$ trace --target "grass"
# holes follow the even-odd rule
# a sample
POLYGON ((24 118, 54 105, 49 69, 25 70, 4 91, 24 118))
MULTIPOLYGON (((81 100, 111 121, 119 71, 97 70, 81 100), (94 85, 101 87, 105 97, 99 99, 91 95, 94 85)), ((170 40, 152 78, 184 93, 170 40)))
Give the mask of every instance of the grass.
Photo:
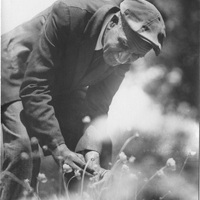
MULTIPOLYGON (((59 182, 60 192, 63 183, 65 192, 63 196, 61 194, 53 196, 48 200, 63 200, 61 199, 70 200, 108 200, 112 199, 119 200, 152 200, 156 198, 160 200, 169 200, 178 199, 185 200, 178 197, 177 191, 181 182, 181 176, 188 161, 188 159, 196 154, 195 152, 189 151, 179 171, 177 170, 176 165, 176 161, 172 158, 167 159, 165 165, 155 171, 150 177, 146 177, 146 173, 138 171, 145 167, 141 165, 138 167, 136 163, 137 159, 132 155, 128 157, 124 152, 129 143, 139 137, 139 134, 136 134, 131 137, 127 139, 122 147, 119 152, 110 170, 106 172, 103 179, 100 178, 99 174, 89 178, 84 178, 87 176, 86 171, 87 166, 90 164, 90 159, 87 163, 82 173, 78 171, 74 172, 74 176, 72 176, 66 184, 65 179, 65 175, 68 171, 61 168, 59 171, 60 175, 59 182), (77 179, 75 178, 79 179, 80 186, 80 190, 75 193, 70 193, 69 187, 73 179, 77 179), (176 177, 178 181, 174 188, 170 186, 171 177, 176 177), (158 183, 163 187, 158 187, 158 183), (149 197, 149 190, 151 194, 149 197)), ((45 174, 39 174, 37 180, 37 188, 35 192, 30 185, 29 180, 20 180, 14 175, 10 173, 5 172, 2 176, 9 176, 15 181, 22 185, 24 189, 24 196, 22 200, 26 199, 35 200, 40 200, 39 193, 39 184, 41 183, 45 184, 47 181, 45 174)))

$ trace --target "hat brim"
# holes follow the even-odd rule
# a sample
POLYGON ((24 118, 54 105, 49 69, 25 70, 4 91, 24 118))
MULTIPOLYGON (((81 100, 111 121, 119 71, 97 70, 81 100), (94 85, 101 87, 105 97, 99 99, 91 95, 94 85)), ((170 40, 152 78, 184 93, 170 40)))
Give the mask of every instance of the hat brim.
POLYGON ((156 55, 159 55, 160 51, 160 48, 155 44, 147 38, 142 35, 139 33, 131 29, 131 28, 128 23, 124 20, 122 13, 121 15, 122 27, 125 34, 128 40, 128 44, 129 42, 130 46, 134 46, 138 47, 141 51, 145 53, 145 54, 152 49, 154 50, 156 55), (144 52, 147 51, 146 53, 144 52))

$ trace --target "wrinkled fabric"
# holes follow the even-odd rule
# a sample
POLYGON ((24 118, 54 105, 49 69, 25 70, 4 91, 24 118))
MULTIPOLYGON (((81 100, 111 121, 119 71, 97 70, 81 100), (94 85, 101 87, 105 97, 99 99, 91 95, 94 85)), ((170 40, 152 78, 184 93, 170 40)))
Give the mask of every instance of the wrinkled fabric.
POLYGON ((1 182, 0 187, 0 194, 1 200, 11 200, 18 199, 22 195, 25 188, 13 178, 13 176, 22 182, 26 179, 31 180, 32 171, 32 167, 31 150, 30 141, 26 129, 20 120, 20 113, 22 109, 22 105, 21 101, 17 101, 10 104, 6 105, 2 107, 2 113, 1 117, 2 123, 1 122, 2 128, 2 132, 3 146, 1 154, 2 155, 1 160, 1 165, 2 163, 1 169, 2 169, 0 178, 1 182))
MULTIPOLYGON (((19 26, 2 36, 1 84, 2 86, 1 96, 2 110, 2 132, 3 134, 2 171, 8 171, 12 173, 21 180, 31 177, 32 166, 29 159, 21 159, 20 154, 23 152, 30 154, 30 142, 27 136, 26 129, 30 137, 37 137, 41 146, 47 145, 50 150, 54 149, 59 144, 66 143, 71 150, 74 151, 79 140, 78 151, 93 150, 100 152, 104 149, 104 153, 100 154, 108 158, 110 154, 111 150, 110 144, 102 144, 95 136, 95 132, 90 132, 91 138, 84 131, 84 125, 82 121, 84 116, 88 116, 92 119, 102 115, 107 114, 109 106, 115 93, 119 87, 129 66, 122 65, 114 69, 105 64, 101 51, 95 52, 94 49, 104 20, 108 14, 117 12, 120 9, 114 5, 108 5, 103 1, 95 0, 83 1, 63 0, 59 0, 31 20, 19 26), (22 100, 24 108, 22 106, 20 100, 22 100), (20 88, 21 86, 21 92, 19 97, 20 88)), ((1 191, 4 199, 17 199, 22 193, 23 188, 8 176, 2 173, 2 178, 1 191)))
MULTIPOLYGON (((109 106, 115 93, 119 87, 129 66, 122 65, 113 69, 105 63, 102 56, 102 51, 95 52, 94 49, 104 20, 108 14, 118 12, 119 8, 111 4, 105 4, 105 2, 96 0, 87 1, 57 0, 51 7, 44 11, 28 22, 23 24, 12 31, 2 36, 2 105, 22 98, 24 109, 21 114, 24 123, 30 137, 37 137, 41 146, 47 145, 50 150, 63 143, 68 144, 72 150, 75 149, 76 141, 85 134, 81 133, 84 125, 81 119, 88 115, 92 119, 102 115, 107 114, 109 106), (75 99, 71 98, 77 91, 81 91, 83 88, 88 88, 84 91, 85 99, 75 99), (77 102, 80 106, 72 106, 71 102, 77 102), (21 87, 20 98, 18 93, 21 87), (69 127, 74 127, 72 132, 69 127), (75 138, 71 142, 71 138, 75 138)), ((94 150, 101 152, 102 146, 98 140, 94 141, 95 135, 92 140, 87 140, 87 143, 83 142, 80 149, 96 147, 94 150), (95 141, 95 145, 91 144, 95 141)))
POLYGON ((50 150, 54 149, 59 145, 65 143, 65 138, 70 133, 62 132, 61 122, 56 115, 57 111, 56 105, 63 105, 62 113, 67 112, 64 108, 66 107, 62 99, 69 96, 75 91, 88 86, 84 104, 86 109, 85 113, 93 119, 100 115, 107 114, 112 98, 124 77, 124 73, 127 71, 127 67, 115 68, 110 67, 105 63, 101 54, 96 65, 91 64, 93 58, 96 52, 94 51, 97 40, 104 20, 109 13, 116 12, 120 9, 111 5, 105 5, 94 11, 88 5, 95 4, 84 0, 79 6, 76 1, 74 6, 69 6, 68 1, 57 1, 54 5, 51 12, 46 21, 38 41, 29 57, 26 73, 21 86, 20 95, 24 108, 23 114, 27 124, 29 135, 34 136, 38 138, 41 146, 47 145, 50 150), (122 77, 118 71, 122 71, 122 77), (83 3, 85 7, 81 7, 83 3))

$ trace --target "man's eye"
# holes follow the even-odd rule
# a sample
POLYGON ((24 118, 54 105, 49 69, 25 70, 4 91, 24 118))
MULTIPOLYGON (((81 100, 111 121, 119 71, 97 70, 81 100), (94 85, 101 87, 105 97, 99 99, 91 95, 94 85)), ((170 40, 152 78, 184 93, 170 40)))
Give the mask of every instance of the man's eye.
POLYGON ((132 53, 130 58, 130 62, 133 62, 139 58, 141 57, 137 54, 132 53))

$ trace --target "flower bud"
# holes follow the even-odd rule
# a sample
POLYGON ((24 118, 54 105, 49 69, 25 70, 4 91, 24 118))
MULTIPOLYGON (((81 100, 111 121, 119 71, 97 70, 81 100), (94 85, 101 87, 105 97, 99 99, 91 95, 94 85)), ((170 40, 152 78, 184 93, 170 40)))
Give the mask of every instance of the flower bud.
POLYGON ((127 162, 127 157, 125 153, 123 152, 122 151, 119 155, 119 158, 121 162, 127 162))
POLYGON ((43 183, 46 183, 47 181, 47 179, 44 173, 39 173, 37 179, 39 181, 43 183))
POLYGON ((73 171, 71 167, 67 164, 63 164, 63 172, 66 173, 71 173, 73 171))
POLYGON ((131 163, 135 163, 134 162, 136 158, 133 156, 132 155, 129 159, 130 164, 131 163))
POLYGON ((176 163, 174 159, 173 158, 169 158, 166 163, 166 167, 171 170, 174 171, 176 170, 176 163))
POLYGON ((41 148, 45 151, 49 150, 48 149, 48 147, 49 146, 45 145, 41 148))
POLYGON ((129 172, 129 167, 125 164, 123 164, 122 167, 122 171, 127 172, 129 172))
POLYGON ((195 156, 196 154, 196 152, 191 150, 189 150, 188 153, 189 156, 195 156))
POLYGON ((22 152, 20 155, 21 160, 28 160, 29 159, 29 155, 25 152, 22 152))
POLYGON ((91 121, 90 117, 89 116, 85 116, 82 120, 83 123, 90 123, 91 121))
POLYGON ((81 175, 80 170, 74 170, 74 173, 77 179, 80 180, 81 180, 81 175))
POLYGON ((160 177, 164 176, 164 172, 163 169, 161 169, 157 171, 157 175, 160 177))

